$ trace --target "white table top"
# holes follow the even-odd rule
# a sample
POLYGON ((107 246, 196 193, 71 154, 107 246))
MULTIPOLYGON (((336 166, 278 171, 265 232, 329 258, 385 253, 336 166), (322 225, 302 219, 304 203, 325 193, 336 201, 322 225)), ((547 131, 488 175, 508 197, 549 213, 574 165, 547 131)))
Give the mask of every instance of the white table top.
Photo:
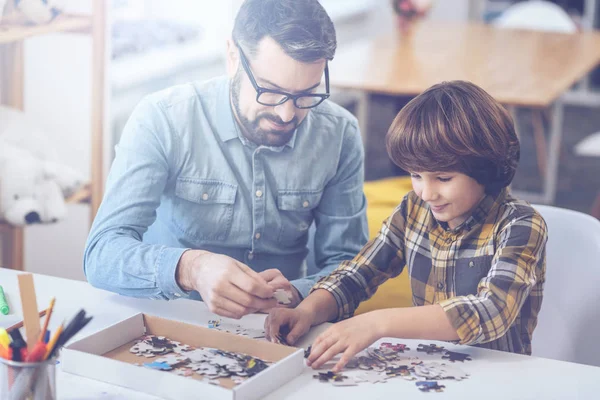
MULTIPOLYGON (((445 392, 425 394, 418 391, 414 383, 399 379, 392 379, 384 383, 371 384, 365 383, 350 387, 337 387, 319 382, 311 377, 315 372, 307 367, 304 373, 270 395, 266 399, 320 399, 342 397, 346 399, 359 399, 408 398, 424 396, 431 396, 437 399, 454 399, 481 398, 484 394, 486 399, 590 399, 600 397, 600 368, 596 367, 464 346, 456 346, 446 343, 438 343, 450 350, 468 352, 474 360, 459 364, 459 368, 472 375, 469 379, 459 382, 446 380, 440 383, 446 386, 445 392)), ((50 326, 53 331, 63 320, 70 320, 81 307, 94 318, 76 337, 80 338, 140 312, 206 326, 209 319, 215 318, 201 302, 187 300, 165 301, 128 298, 94 288, 87 283, 35 274, 34 278, 39 309, 46 307, 52 296, 56 296, 56 303, 50 326)), ((57 373, 58 399, 157 399, 152 396, 63 372, 58 364, 57 373)), ((11 311, 8 316, 0 315, 0 327, 7 327, 21 320, 20 305, 16 272, 0 268, 0 282, 7 296, 11 311)), ((249 327, 258 328, 262 327, 265 315, 254 314, 244 317, 239 323, 249 327)), ((312 330, 299 345, 305 347, 327 326, 323 325, 312 330)), ((432 342, 419 340, 399 340, 415 350, 418 344, 432 342)), ((419 358, 427 359, 426 355, 419 353, 419 358)))

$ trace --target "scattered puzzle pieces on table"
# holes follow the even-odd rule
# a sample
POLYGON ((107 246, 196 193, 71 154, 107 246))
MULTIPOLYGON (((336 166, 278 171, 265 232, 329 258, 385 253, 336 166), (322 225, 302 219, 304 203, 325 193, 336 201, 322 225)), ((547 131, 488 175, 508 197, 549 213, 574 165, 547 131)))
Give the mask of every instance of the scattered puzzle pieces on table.
POLYGON ((435 381, 420 381, 415 383, 419 389, 420 390, 424 392, 436 391, 437 392, 443 392, 445 388, 445 386, 444 385, 440 385, 435 381))
POLYGON ((321 382, 328 382, 330 381, 335 382, 339 382, 349 378, 346 376, 341 374, 337 374, 331 371, 325 372, 327 373, 320 372, 319 371, 317 375, 313 375, 313 378, 317 379, 321 382))
POLYGON ((390 366, 386 368, 385 373, 388 377, 403 376, 411 376, 411 372, 410 368, 406 365, 401 365, 397 366, 390 366))
POLYGON ((446 351, 444 347, 442 346, 438 346, 434 344, 426 345, 422 344, 418 344, 417 351, 425 352, 427 354, 441 353, 444 351, 446 351))
POLYGON ((373 371, 365 371, 355 377, 355 382, 367 382, 372 384, 381 383, 386 383, 387 381, 390 377, 383 375, 380 373, 373 371))
POLYGON ((259 329, 247 328, 243 326, 238 324, 234 324, 223 322, 219 319, 220 320, 209 320, 207 326, 209 328, 242 336, 248 337, 254 339, 261 339, 266 338, 266 333, 265 335, 264 329, 259 329))
POLYGON ((388 348, 396 352, 403 352, 406 350, 411 350, 404 344, 399 344, 401 343, 394 344, 387 342, 383 342, 380 347, 384 348, 388 348))
POLYGON ((472 361, 469 354, 456 352, 448 351, 446 349, 446 353, 442 356, 443 359, 447 359, 451 362, 460 361, 460 362, 464 362, 465 360, 472 361))
MULTIPOLYGON (((469 378, 469 374, 463 371, 453 363, 447 363, 443 360, 435 361, 414 357, 409 354, 410 349, 404 345, 385 342, 378 347, 369 347, 355 355, 346 365, 343 371, 337 374, 346 377, 336 381, 331 371, 313 376, 323 382, 328 382, 336 386, 351 386, 363 384, 385 383, 392 379, 401 379, 415 382, 421 391, 442 391, 445 387, 437 382, 443 380, 451 380, 460 381, 469 378)), ((449 353, 444 347, 432 344, 428 345, 420 344, 417 350, 423 353, 437 355, 440 359, 442 354, 449 353)), ((310 353, 310 347, 304 351, 306 358, 310 353)))

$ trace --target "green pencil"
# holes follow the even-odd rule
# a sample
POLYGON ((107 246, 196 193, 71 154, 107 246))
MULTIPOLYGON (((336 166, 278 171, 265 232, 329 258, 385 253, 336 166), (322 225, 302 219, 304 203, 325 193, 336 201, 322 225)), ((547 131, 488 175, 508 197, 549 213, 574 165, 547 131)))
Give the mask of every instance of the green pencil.
POLYGON ((0 287, 0 312, 5 315, 7 315, 9 312, 9 308, 3 289, 1 285, 0 287))

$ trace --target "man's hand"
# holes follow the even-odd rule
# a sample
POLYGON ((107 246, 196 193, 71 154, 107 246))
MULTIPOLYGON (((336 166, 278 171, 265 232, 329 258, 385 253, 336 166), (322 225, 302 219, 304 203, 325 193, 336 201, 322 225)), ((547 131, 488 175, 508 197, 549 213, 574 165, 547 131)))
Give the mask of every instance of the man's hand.
MULTIPOLYGON (((283 274, 277 269, 269 269, 262 272, 258 273, 274 290, 282 289, 292 294, 289 304, 284 304, 278 303, 278 306, 281 307, 294 308, 303 300, 299 292, 283 274)), ((270 309, 264 309, 260 311, 268 312, 270 309)))
POLYGON ((267 339, 274 342, 279 342, 279 336, 282 331, 289 332, 283 338, 287 344, 292 345, 309 330, 313 323, 313 316, 309 311, 298 308, 291 309, 285 308, 275 308, 270 311, 265 321, 264 328, 267 339))
POLYGON ((230 257, 203 251, 187 250, 182 256, 177 267, 177 282, 185 290, 197 290, 208 307, 210 311, 222 316, 238 319, 247 314, 253 313, 259 310, 274 308, 277 304, 277 300, 273 298, 275 288, 268 284, 264 278, 244 264, 230 257))

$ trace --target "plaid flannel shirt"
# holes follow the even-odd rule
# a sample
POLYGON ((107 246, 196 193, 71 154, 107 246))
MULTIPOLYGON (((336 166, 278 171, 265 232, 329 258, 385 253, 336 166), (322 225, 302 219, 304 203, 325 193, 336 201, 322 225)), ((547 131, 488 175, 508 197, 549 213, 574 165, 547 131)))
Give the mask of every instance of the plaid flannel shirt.
POLYGON ((544 220, 528 203, 514 199, 505 188, 498 196, 486 196, 466 221, 455 229, 447 229, 447 225, 436 220, 427 205, 413 192, 407 194, 391 216, 384 223, 377 237, 368 242, 353 260, 344 262, 330 275, 320 280, 313 289, 326 289, 335 297, 339 311, 337 320, 351 317, 359 304, 373 295, 379 286, 387 280, 400 274, 407 264, 411 283, 414 306, 440 304, 460 337, 459 343, 524 354, 531 354, 531 341, 542 301, 545 278, 545 247, 547 239, 547 228, 544 220))

